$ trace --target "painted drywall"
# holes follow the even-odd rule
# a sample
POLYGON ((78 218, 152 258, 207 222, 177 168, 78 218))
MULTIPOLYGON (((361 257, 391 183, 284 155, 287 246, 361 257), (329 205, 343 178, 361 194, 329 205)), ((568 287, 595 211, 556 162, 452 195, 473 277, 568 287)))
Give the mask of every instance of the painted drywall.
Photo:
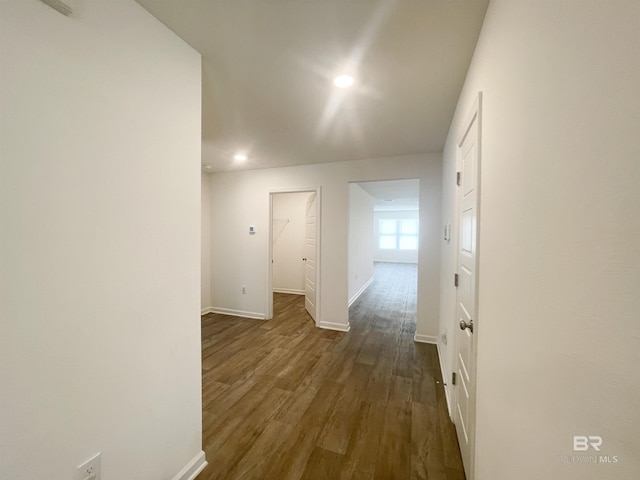
POLYGON ((210 233, 210 202, 208 173, 202 172, 201 177, 201 313, 207 313, 211 305, 211 285, 210 280, 211 276, 210 233))
POLYGON ((76 466, 97 452, 102 452, 102 478, 140 480, 171 479, 201 452, 200 268, 200 168, 201 57, 132 0, 75 2, 76 12, 67 18, 39 1, 3 0, 0 4, 0 41, 2 64, 0 71, 0 296, 0 479, 22 480, 76 478, 76 466))
POLYGON ((267 310, 269 191, 275 189, 321 186, 321 219, 322 225, 320 266, 321 270, 321 291, 320 312, 324 326, 342 328, 348 326, 348 238, 349 182, 412 178, 420 178, 421 239, 418 282, 419 294, 417 329, 420 334, 436 338, 438 329, 440 261, 439 242, 441 203, 441 158, 439 154, 421 155, 258 170, 218 173, 211 174, 211 223, 212 261, 216 268, 212 269, 212 306, 234 313, 264 318, 267 310), (248 225, 256 225, 256 235, 248 235, 248 225), (247 294, 243 295, 240 288, 244 284, 247 288, 247 294))
POLYGON ((419 250, 397 250, 380 249, 378 240, 379 232, 379 221, 382 219, 419 219, 419 211, 408 211, 374 211, 374 238, 375 242, 374 261, 379 262, 404 263, 418 263, 418 258, 419 250))
POLYGON ((274 235, 273 250, 273 290, 281 293, 304 294, 305 284, 305 274, 304 249, 306 202, 311 193, 307 192, 296 192, 294 193, 280 193, 274 194, 272 207, 274 235))
MULTIPOLYGON (((483 91, 482 116, 480 239, 477 393, 476 480, 508 479, 640 479, 638 447, 640 388, 640 325, 638 321, 640 274, 640 217, 635 210, 639 203, 640 153, 640 64, 637 60, 640 49, 640 3, 633 1, 518 1, 492 0, 446 144, 443 183, 443 221, 454 220, 456 144, 464 119, 479 91, 483 91), (602 436, 600 451, 573 452, 573 436, 602 436), (582 464, 562 462, 563 456, 600 455, 617 463, 582 464)), ((450 284, 455 262, 455 244, 442 243, 441 330, 454 328, 455 289, 450 284)), ((452 342, 441 346, 449 372, 453 361, 452 342)))
POLYGON ((373 229, 373 216, 374 200, 372 196, 355 183, 350 183, 349 188, 349 195, 348 260, 349 264, 348 275, 348 294, 349 304, 353 303, 357 298, 373 280, 373 253, 374 245, 372 233, 373 229))

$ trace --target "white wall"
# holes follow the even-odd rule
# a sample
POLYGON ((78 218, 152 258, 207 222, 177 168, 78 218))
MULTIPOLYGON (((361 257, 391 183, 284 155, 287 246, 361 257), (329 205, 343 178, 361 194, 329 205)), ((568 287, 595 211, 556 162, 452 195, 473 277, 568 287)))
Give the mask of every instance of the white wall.
POLYGON ((349 305, 351 305, 373 280, 373 252, 374 246, 373 235, 373 216, 374 198, 356 183, 350 183, 349 188, 349 201, 348 260, 349 264, 348 275, 348 291, 349 305))
POLYGON ((420 227, 422 236, 419 263, 418 333, 436 338, 438 329, 439 295, 439 258, 441 159, 438 153, 403 157, 221 173, 211 174, 212 242, 212 261, 216 268, 212 270, 212 302, 214 307, 223 308, 233 312, 264 317, 267 308, 269 189, 321 186, 322 229, 321 244, 321 315, 326 327, 346 328, 348 321, 348 222, 349 182, 413 178, 420 178, 420 211, 424 213, 420 227), (248 235, 248 225, 256 225, 256 235, 248 235), (247 285, 247 294, 242 296, 241 287, 247 285))
POLYGON ((375 239, 374 261, 379 262, 404 263, 418 263, 418 258, 419 250, 403 250, 397 249, 393 250, 385 249, 380 249, 378 240, 379 232, 379 220, 384 219, 419 219, 419 211, 374 211, 374 241, 375 239))
POLYGON ((298 192, 294 193, 282 193, 274 194, 272 208, 274 223, 273 263, 273 290, 283 293, 305 294, 305 263, 302 259, 304 255, 305 227, 306 215, 306 200, 312 194, 309 192, 298 192), (282 226, 282 229, 274 230, 278 226, 282 226))
MULTIPOLYGON (((444 152, 444 222, 454 219, 455 145, 463 121, 478 91, 483 91, 479 291, 476 479, 640 479, 638 447, 640 388, 640 325, 637 315, 640 310, 640 225, 639 206, 640 152, 640 62, 640 3, 633 1, 502 1, 491 2, 444 152), (561 464, 558 456, 581 453, 572 451, 573 435, 599 435, 604 439, 600 455, 618 455, 617 464, 561 464)), ((453 329, 455 293, 450 281, 455 263, 455 244, 443 244, 441 329, 453 329)), ((444 352, 450 372, 453 351, 444 352)))
POLYGON ((210 233, 210 198, 209 189, 210 182, 208 176, 210 174, 202 172, 201 175, 201 305, 202 313, 207 312, 211 305, 211 257, 210 250, 211 246, 210 233))
POLYGON ((3 0, 0 4, 0 104, 0 366, 0 478, 18 480, 75 478, 77 465, 98 451, 102 452, 103 479, 157 480, 171 478, 201 452, 201 386, 199 313, 200 253, 200 56, 133 1, 78 2, 75 14, 67 18, 40 2, 31 0, 3 0))

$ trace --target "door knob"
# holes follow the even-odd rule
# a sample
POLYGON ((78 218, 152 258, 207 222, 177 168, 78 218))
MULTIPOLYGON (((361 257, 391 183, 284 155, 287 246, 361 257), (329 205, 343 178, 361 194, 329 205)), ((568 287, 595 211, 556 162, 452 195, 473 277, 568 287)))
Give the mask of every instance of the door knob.
POLYGON ((473 332, 473 320, 470 320, 469 323, 465 322, 465 320, 460 320, 460 321, 459 325, 461 330, 469 329, 472 334, 473 332))

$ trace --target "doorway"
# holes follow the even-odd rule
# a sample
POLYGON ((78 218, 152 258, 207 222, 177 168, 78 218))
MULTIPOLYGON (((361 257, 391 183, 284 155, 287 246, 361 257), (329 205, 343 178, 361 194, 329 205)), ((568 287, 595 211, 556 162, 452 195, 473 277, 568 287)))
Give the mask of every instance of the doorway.
POLYGON ((304 295, 306 311, 317 327, 320 320, 320 224, 320 187, 269 191, 270 220, 267 293, 268 319, 273 318, 273 310, 274 294, 304 295))
POLYGON ((404 179, 351 183, 350 188, 349 210, 348 285, 349 307, 367 290, 374 280, 376 270, 381 272, 389 269, 375 268, 385 265, 412 266, 413 268, 401 268, 391 269, 397 274, 410 271, 412 276, 417 272, 419 240, 419 179, 404 179))

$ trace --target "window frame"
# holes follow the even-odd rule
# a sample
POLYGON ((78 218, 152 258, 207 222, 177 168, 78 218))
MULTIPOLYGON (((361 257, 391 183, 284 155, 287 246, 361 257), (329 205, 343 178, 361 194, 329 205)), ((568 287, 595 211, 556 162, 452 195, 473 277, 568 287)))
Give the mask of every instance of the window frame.
POLYGON ((378 218, 377 241, 377 250, 402 251, 418 251, 419 247, 419 218, 378 218), (415 240, 415 248, 401 248, 402 238, 415 240), (403 233, 403 222, 409 222, 413 224, 415 233, 403 233), (382 241, 384 237, 386 240, 393 238, 394 247, 382 247, 382 241), (393 224, 395 228, 383 228, 383 223, 387 223, 387 226, 393 224))

